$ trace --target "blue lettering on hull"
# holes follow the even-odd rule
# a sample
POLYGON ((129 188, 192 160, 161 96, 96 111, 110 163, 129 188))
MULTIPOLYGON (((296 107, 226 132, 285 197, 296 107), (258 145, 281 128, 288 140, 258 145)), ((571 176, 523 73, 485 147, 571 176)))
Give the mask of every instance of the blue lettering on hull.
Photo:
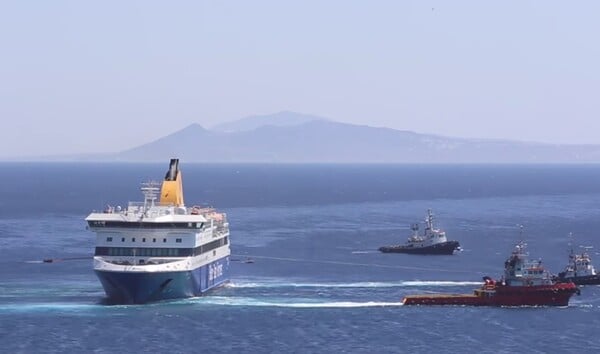
POLYGON ((229 256, 190 271, 168 272, 115 272, 96 270, 95 272, 101 282, 110 303, 129 304, 141 304, 155 301, 198 296, 207 291, 222 284, 228 280, 229 256))

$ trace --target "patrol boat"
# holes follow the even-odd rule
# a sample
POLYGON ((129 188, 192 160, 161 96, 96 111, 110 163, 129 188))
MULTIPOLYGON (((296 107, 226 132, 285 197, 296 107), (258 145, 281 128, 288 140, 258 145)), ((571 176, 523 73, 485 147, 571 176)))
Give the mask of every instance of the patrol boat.
POLYGON ((555 279, 562 282, 572 282, 578 285, 596 285, 600 284, 600 274, 597 273, 591 261, 591 258, 586 250, 591 247, 584 247, 585 251, 577 255, 572 248, 569 257, 569 262, 563 271, 559 273, 555 279))
POLYGON ((407 242, 403 245, 382 246, 378 250, 384 253, 398 253, 421 254, 444 255, 450 255, 454 253, 454 251, 460 249, 460 245, 458 241, 448 241, 445 232, 434 227, 433 220, 433 214, 430 208, 425 219, 425 229, 423 234, 419 236, 419 224, 413 224, 411 228, 413 231, 413 235, 408 238, 407 242))
POLYGON ((544 269, 541 260, 529 261, 525 249, 525 243, 518 243, 511 255, 505 262, 504 276, 498 281, 486 276, 483 285, 479 288, 474 290, 474 294, 435 294, 413 295, 406 296, 402 301, 404 305, 456 305, 479 306, 567 306, 572 295, 580 291, 573 282, 561 283, 553 280, 551 275, 544 269))
POLYGON ((126 208, 116 207, 107 207, 103 212, 92 212, 86 219, 89 229, 96 233, 96 245, 94 257, 94 270, 104 289, 110 303, 140 304, 159 300, 197 296, 228 281, 228 273, 230 252, 229 241, 229 227, 226 215, 212 208, 204 207, 186 207, 184 203, 182 180, 178 159, 172 159, 162 185, 156 182, 142 183, 143 202, 130 202, 126 208))

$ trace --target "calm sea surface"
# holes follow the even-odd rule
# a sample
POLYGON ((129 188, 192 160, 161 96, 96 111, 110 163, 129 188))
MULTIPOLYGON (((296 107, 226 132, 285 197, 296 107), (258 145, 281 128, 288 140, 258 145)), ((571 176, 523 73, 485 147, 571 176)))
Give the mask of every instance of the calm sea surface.
POLYGON ((402 307, 401 298, 409 293, 472 292, 484 275, 500 277, 504 261, 520 237, 518 225, 522 225, 530 256, 542 259, 548 269, 557 274, 566 264, 569 244, 593 246, 592 255, 600 268, 600 166, 450 165, 192 165, 181 162, 186 204, 209 204, 229 213, 232 251, 231 283, 203 297, 137 306, 103 306, 104 293, 91 268, 95 235, 85 229, 84 217, 91 211, 142 199, 137 188, 142 181, 161 180, 169 164, 70 164, 2 163, 0 171, 0 352, 12 353, 225 352, 254 353, 457 353, 461 352, 514 353, 600 352, 600 287, 588 286, 565 308, 402 307), (422 221, 429 207, 436 213, 437 225, 462 244, 464 251, 452 256, 383 255, 376 251, 379 246, 403 242, 410 233, 409 224, 422 221), (39 262, 45 258, 80 258, 49 264, 39 262), (251 257, 255 263, 239 262, 251 257))

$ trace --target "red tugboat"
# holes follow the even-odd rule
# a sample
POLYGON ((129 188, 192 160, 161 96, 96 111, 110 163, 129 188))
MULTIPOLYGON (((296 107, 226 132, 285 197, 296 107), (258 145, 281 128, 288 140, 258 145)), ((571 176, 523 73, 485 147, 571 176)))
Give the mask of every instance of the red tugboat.
POLYGON ((435 294, 406 296, 403 300, 403 305, 458 305, 481 306, 567 306, 571 296, 579 291, 576 285, 571 282, 560 283, 555 281, 542 265, 541 260, 535 261, 529 261, 524 251, 525 243, 519 243, 505 263, 504 276, 500 281, 496 281, 489 277, 484 277, 485 282, 481 288, 475 290, 473 294, 435 294))

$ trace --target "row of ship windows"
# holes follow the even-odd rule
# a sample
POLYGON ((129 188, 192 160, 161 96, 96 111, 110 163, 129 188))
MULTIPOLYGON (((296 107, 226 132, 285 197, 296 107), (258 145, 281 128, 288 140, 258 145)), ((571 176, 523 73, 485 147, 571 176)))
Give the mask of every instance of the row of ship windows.
POLYGON ((217 248, 228 244, 228 237, 225 237, 195 248, 142 248, 120 247, 96 247, 95 252, 95 256, 130 256, 149 257, 153 256, 158 257, 186 257, 200 255, 211 251, 217 248))
MULTIPOLYGON (((108 242, 113 242, 113 237, 107 237, 106 240, 108 242)), ((176 238, 175 241, 177 243, 181 243, 182 241, 182 239, 180 238, 176 238)), ((131 237, 131 242, 136 242, 136 238, 134 236, 132 239, 131 237)), ((121 241, 121 242, 125 242, 126 238, 122 236, 121 241)), ((154 243, 158 241, 157 240, 156 238, 152 238, 152 242, 154 243)), ((168 239, 164 238, 162 240, 163 243, 166 243, 168 239)), ((142 238, 142 242, 146 242, 146 238, 142 238)))

